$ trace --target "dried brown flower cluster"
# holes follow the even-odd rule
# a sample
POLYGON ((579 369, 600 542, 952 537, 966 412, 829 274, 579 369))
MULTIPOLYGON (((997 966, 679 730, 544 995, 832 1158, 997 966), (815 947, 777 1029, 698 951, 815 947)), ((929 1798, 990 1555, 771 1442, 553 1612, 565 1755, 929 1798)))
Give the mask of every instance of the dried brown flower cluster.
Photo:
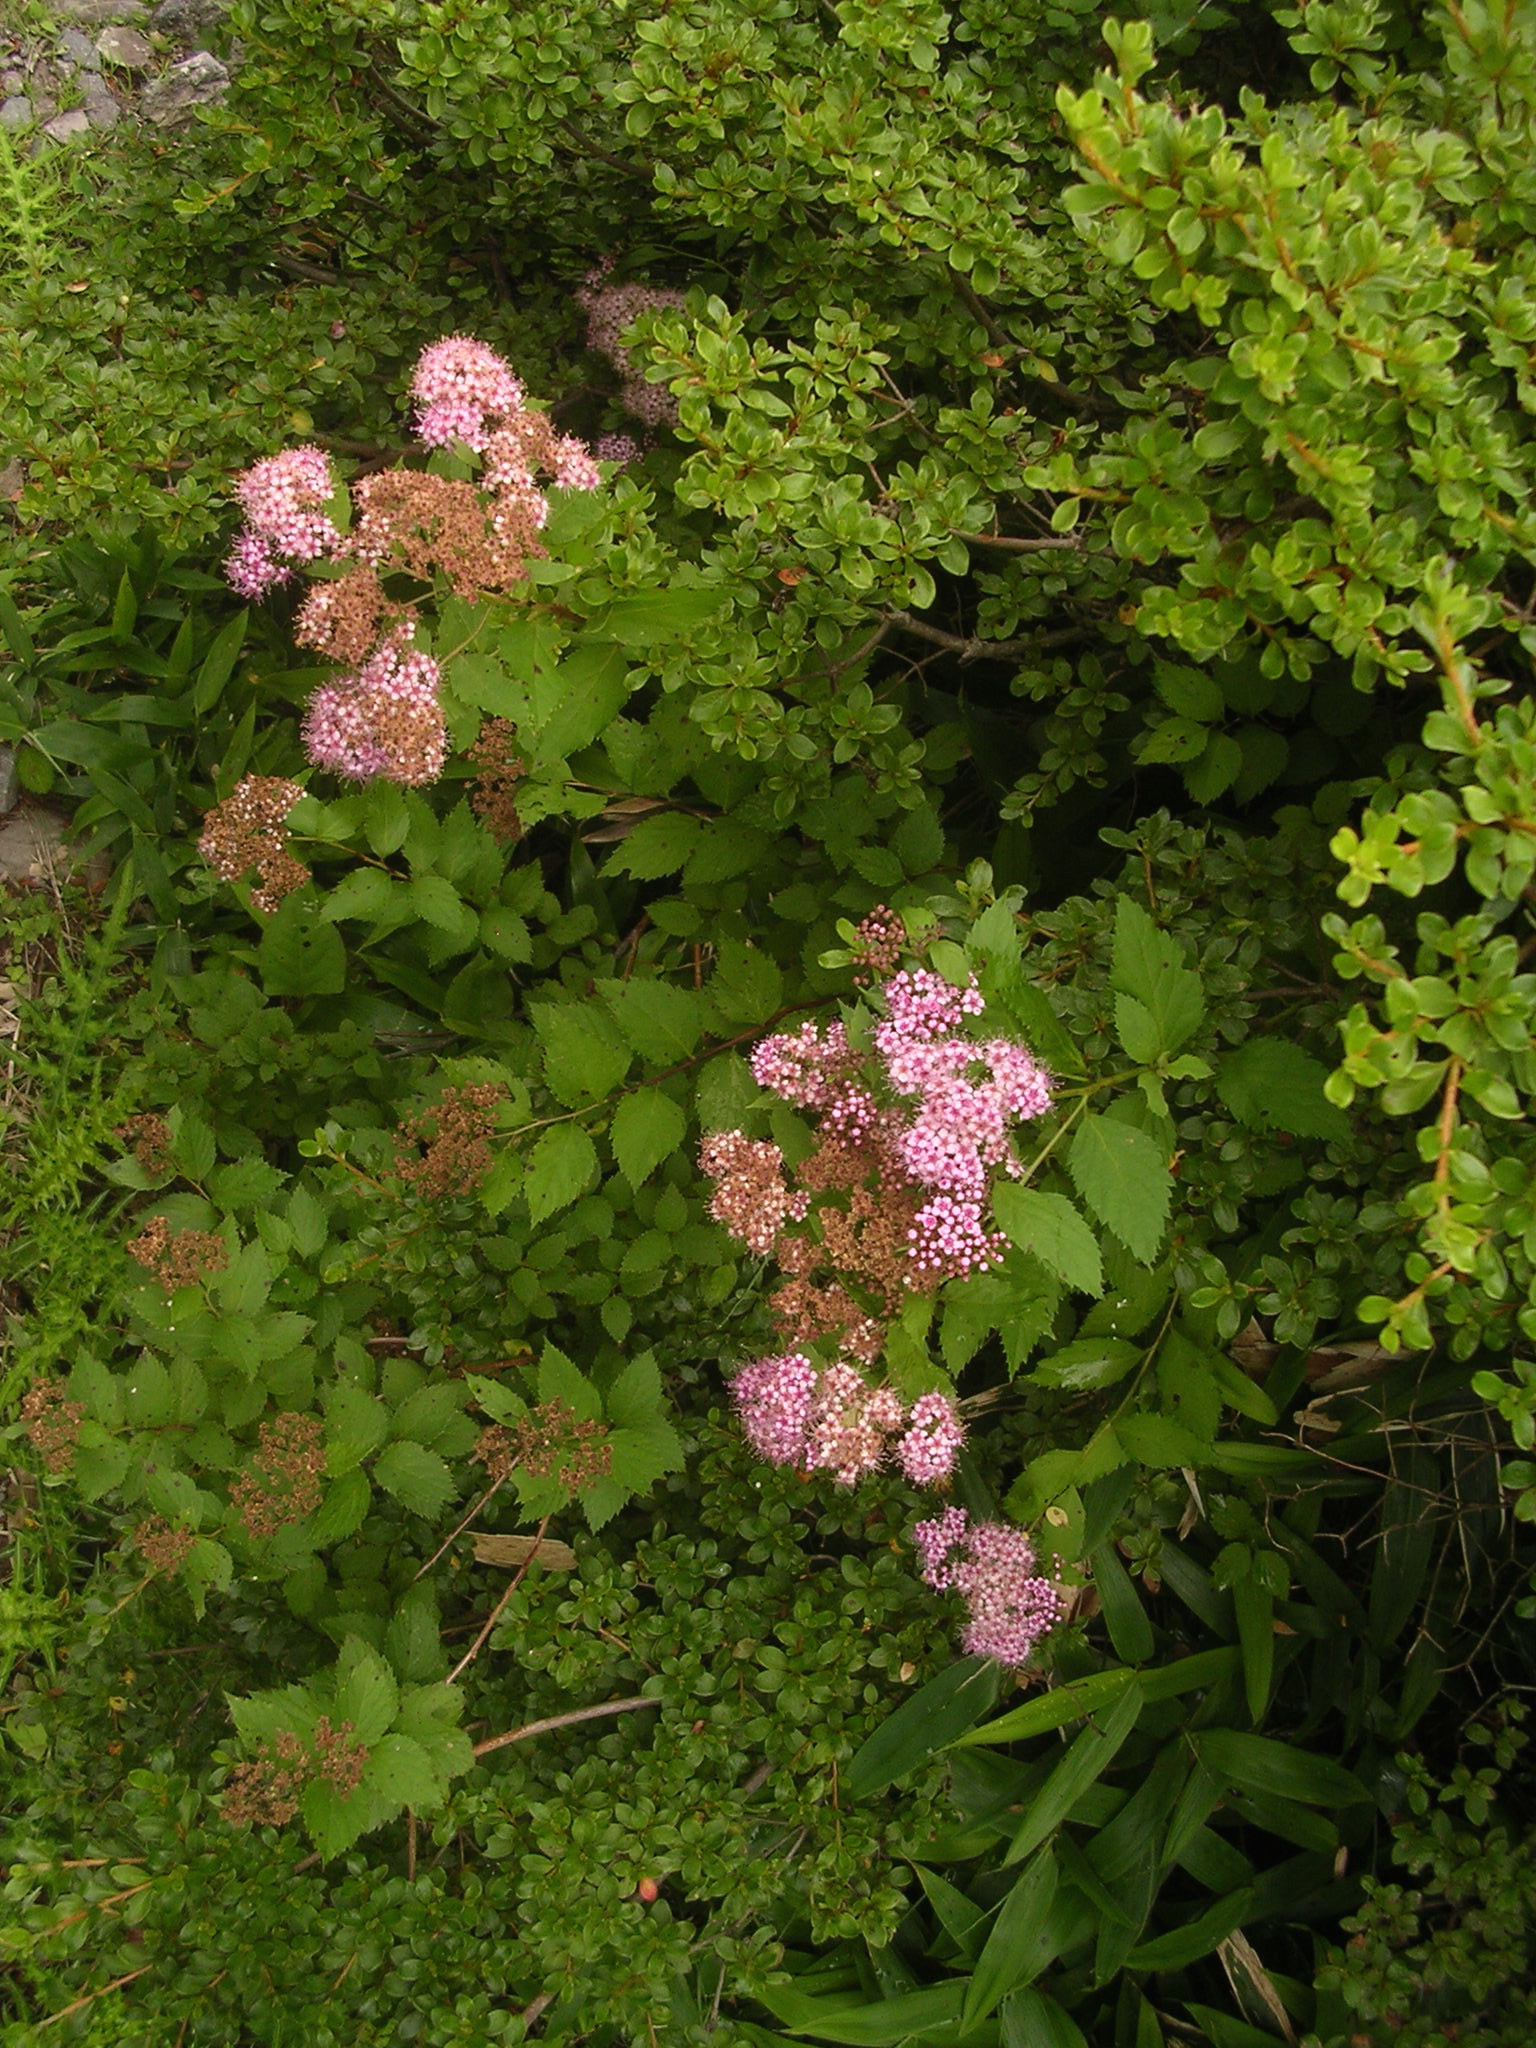
POLYGON ((356 565, 338 580, 314 583, 295 620, 294 637, 298 643, 351 668, 360 665, 386 635, 389 628, 408 616, 405 606, 389 601, 375 570, 365 563, 356 565))
POLYGON ((170 1575, 178 1571, 197 1538, 192 1530, 172 1525, 160 1516, 151 1516, 134 1528, 133 1535, 134 1544, 153 1573, 170 1575))
POLYGON ((525 772, 523 760, 515 754, 516 736, 512 722, 498 718, 485 721, 474 744, 468 749, 467 758, 481 770, 470 786, 470 802, 474 811, 500 845, 512 845, 522 838, 523 828, 514 800, 515 786, 525 772))
POLYGON ((294 1733, 283 1731, 272 1745, 260 1744, 256 1760, 236 1766, 229 1776, 222 1803, 223 1818, 232 1826, 281 1825, 295 1817, 303 1791, 314 1781, 330 1783, 344 1799, 355 1790, 369 1761, 370 1751, 353 1737, 353 1723, 343 1722, 334 1727, 326 1716, 317 1721, 312 1741, 308 1748, 294 1733))
POLYGON ((751 1140, 738 1130, 706 1135, 700 1149, 700 1168, 716 1183, 710 1206, 711 1216, 755 1252, 764 1256, 772 1251, 787 1219, 801 1220, 806 1213, 806 1202, 792 1194, 785 1181, 783 1152, 773 1143, 751 1140))
POLYGON ((423 1147, 419 1159, 400 1153, 395 1167, 400 1180, 432 1200, 474 1192, 489 1170, 493 1159, 490 1142, 496 1127, 495 1112, 507 1092, 497 1084, 478 1084, 461 1088, 448 1088, 434 1109, 402 1123, 397 1134, 402 1147, 423 1147))
POLYGON ((595 1420, 578 1420, 567 1402, 556 1401, 534 1409, 515 1426, 492 1425, 480 1433, 471 1458, 483 1465, 492 1481, 498 1485, 516 1468, 536 1477, 554 1476, 575 1494, 610 1474, 611 1452, 604 1425, 595 1420))
POLYGON ((298 1737, 286 1731, 278 1735, 273 1745, 261 1744, 255 1761, 234 1766, 227 1781, 222 1804, 223 1818, 233 1826, 283 1825, 298 1812, 299 1796, 309 1780, 308 1755, 298 1737))
POLYGON ((853 948, 854 972, 852 978, 859 986, 867 986, 874 980, 885 980, 899 965, 907 945, 905 925, 899 915, 880 903, 856 926, 856 940, 853 948))
POLYGON ((424 582, 442 574, 457 595, 465 598, 508 589, 527 578, 526 560, 547 554, 537 538, 545 507, 539 493, 504 490, 489 502, 473 484, 420 471, 394 470, 361 479, 353 489, 358 518, 346 544, 349 555, 374 570, 404 570, 424 582))
POLYGON ((224 1239, 216 1234, 191 1230, 173 1232, 164 1216, 156 1216, 125 1246, 130 1256, 151 1273, 169 1292, 197 1281, 226 1266, 229 1249, 224 1239))
POLYGON ((170 1135, 164 1119, 155 1113, 143 1113, 127 1120, 113 1134, 131 1150, 138 1165, 149 1177, 160 1178, 171 1171, 172 1163, 169 1154, 170 1135))
POLYGON ((923 1196, 903 1171, 893 1146, 899 1120, 876 1114, 853 1136, 822 1132, 815 1148, 795 1169, 804 1192, 792 1192, 785 1182, 783 1157, 778 1146, 730 1132, 707 1136, 700 1149, 701 1168, 715 1181, 710 1213, 758 1255, 773 1255, 783 1278, 768 1305, 788 1349, 802 1349, 819 1337, 836 1336, 849 1357, 873 1364, 883 1348, 886 1323, 910 1292, 909 1236, 923 1196), (809 1218, 813 1228, 801 1235, 785 1227, 809 1218))
POLYGON ((285 1411, 262 1425, 251 1467, 231 1488, 231 1502, 252 1542, 267 1541, 281 1528, 304 1519, 320 1505, 325 1461, 322 1424, 315 1416, 285 1411))
POLYGON ((291 854, 283 827, 289 812, 304 793, 299 785, 281 778, 250 776, 243 778, 229 797, 206 813, 199 849, 223 880, 234 882, 253 869, 260 879, 252 900, 264 912, 274 911, 285 898, 309 879, 309 870, 291 854))
POLYGON ((69 1470, 85 1411, 82 1405, 66 1398, 62 1384, 53 1380, 40 1380, 31 1387, 22 1399, 20 1413, 28 1437, 49 1473, 56 1474, 69 1470))

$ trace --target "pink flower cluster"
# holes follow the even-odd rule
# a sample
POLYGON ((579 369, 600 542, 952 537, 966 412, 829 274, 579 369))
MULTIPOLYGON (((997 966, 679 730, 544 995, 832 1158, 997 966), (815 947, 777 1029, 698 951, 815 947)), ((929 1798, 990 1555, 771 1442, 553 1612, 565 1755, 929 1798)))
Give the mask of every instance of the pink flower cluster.
POLYGON ((678 291, 631 283, 616 285, 606 282, 614 260, 609 256, 587 276, 572 296, 588 317, 587 347, 610 361, 623 379, 618 401, 632 417, 653 428, 677 423, 678 405, 664 385, 649 384, 620 336, 645 312, 683 306, 686 296, 678 291))
POLYGON ((535 537, 550 515, 543 484, 585 492, 599 487, 602 472, 582 440, 555 432, 546 416, 527 407, 522 384, 495 350, 469 337, 452 334, 423 350, 410 383, 418 438, 430 449, 464 443, 483 457, 480 488, 417 471, 396 470, 360 480, 353 529, 344 537, 323 509, 337 491, 328 458, 315 446, 290 449, 257 462, 237 480, 237 494, 246 519, 226 562, 226 577, 238 594, 253 600, 291 579, 294 566, 329 556, 348 572, 311 598, 300 618, 300 637, 336 655, 336 634, 350 635, 349 660, 373 648, 357 671, 317 690, 308 708, 302 733, 311 762, 354 780, 381 777, 411 785, 435 781, 447 756, 447 736, 438 696, 439 670, 428 655, 411 649, 411 604, 382 594, 381 575, 396 567, 426 581, 444 573, 459 594, 502 588, 526 574, 525 556, 542 552, 535 537))
POLYGON ((910 1113, 882 1110, 867 1074, 867 1060, 852 1047, 842 1022, 767 1037, 754 1048, 750 1063, 756 1081, 795 1106, 819 1111, 824 1129, 848 1146, 864 1145, 889 1128, 897 1162, 914 1186, 929 1195, 907 1230, 913 1282, 924 1287, 989 1269, 1005 1248, 1005 1240, 987 1228, 984 1215, 995 1171, 1018 1172, 1009 1141, 1014 1123, 1041 1116, 1051 1105, 1049 1077, 1024 1047, 1011 1040, 973 1038, 964 1027, 986 1009, 975 983, 959 990, 927 968, 899 971, 880 990, 887 1014, 872 1033, 885 1089, 892 1096, 917 1099, 910 1113))
POLYGON ((237 480, 237 494, 246 519, 226 562, 226 578, 239 595, 255 600, 291 578, 293 564, 307 563, 327 553, 342 537, 321 509, 336 492, 328 457, 318 448, 306 446, 286 450, 257 462, 237 480))
POLYGON ((447 447, 460 441, 478 452, 484 449, 492 433, 491 423, 522 412, 525 389, 500 356, 486 345, 468 337, 453 334, 423 349, 412 376, 411 393, 417 404, 416 435, 430 448, 447 447))
POLYGON ((913 1529, 924 1581, 936 1590, 955 1590, 964 1597, 969 1612, 961 1643, 967 1654, 990 1657, 1013 1669, 1025 1666, 1039 1641, 1062 1620, 1066 1606, 1058 1583, 1037 1573, 1034 1553, 1023 1531, 1004 1523, 972 1523, 964 1510, 952 1507, 913 1529))
POLYGON ((941 1393, 922 1396, 909 1411, 890 1387, 871 1388, 846 1360, 821 1370, 801 1352, 758 1359, 738 1373, 731 1390, 750 1444, 769 1463, 808 1471, 829 1470, 840 1484, 850 1486, 885 1463, 890 1453, 914 1484, 935 1484, 950 1477, 965 1434, 953 1403, 941 1393))
POLYGON ((398 636, 386 642, 353 677, 319 688, 311 699, 303 725, 304 746, 312 763, 355 781, 368 781, 381 776, 411 787, 436 781, 447 755, 447 736, 438 694, 440 672, 436 662, 398 636))

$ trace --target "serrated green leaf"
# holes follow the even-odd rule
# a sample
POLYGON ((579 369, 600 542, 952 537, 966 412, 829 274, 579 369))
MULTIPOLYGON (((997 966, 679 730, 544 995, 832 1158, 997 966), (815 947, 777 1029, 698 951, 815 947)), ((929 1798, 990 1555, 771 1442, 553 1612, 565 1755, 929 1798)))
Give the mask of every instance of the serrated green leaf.
POLYGON ((558 1402, 570 1408, 578 1421, 596 1421, 602 1418, 603 1406, 599 1392, 566 1354, 551 1343, 546 1343, 541 1354, 537 1375, 538 1401, 545 1406, 558 1402))
POLYGON ((672 1065, 688 1057, 695 1049, 703 1032, 704 1002, 701 994, 653 980, 605 981, 599 989, 626 1040, 643 1059, 658 1065, 672 1065))
MULTIPOLYGON (((1185 966, 1183 953, 1175 940, 1160 931, 1143 907, 1128 895, 1117 896, 1110 980, 1112 990, 1135 999, 1152 1020, 1156 1041, 1155 1054, 1173 1053, 1199 1024, 1205 1012, 1200 979, 1185 966)), ((1131 1057, 1150 1058, 1156 1055, 1137 1051, 1131 1057)), ((1117 1015, 1117 1028, 1123 1032, 1126 1024, 1117 1015)))
POLYGON ((999 1225, 1015 1247, 1033 1255, 1070 1287, 1095 1295, 1102 1291, 1103 1277, 1099 1247, 1083 1217, 1066 1198, 1004 1181, 994 1190, 993 1207, 999 1225))
POLYGON ((343 1643, 338 1660, 333 1725, 350 1721, 355 1740, 369 1747, 377 1743, 394 1721, 398 1705, 398 1688, 395 1677, 382 1657, 361 1639, 352 1635, 343 1643))
POLYGON ((1224 716, 1225 702, 1221 688, 1214 678, 1204 672, 1184 665, 1155 661, 1153 667, 1153 684, 1158 694, 1171 710, 1182 717, 1209 724, 1224 716))
POLYGON ((523 1190, 534 1226, 576 1200, 585 1190, 599 1167, 596 1149, 587 1131, 574 1124, 562 1123, 544 1131, 529 1154, 523 1190))
POLYGON ((625 1097, 614 1114, 610 1135, 617 1166, 634 1188, 640 1187, 656 1167, 680 1148, 687 1133, 687 1116, 681 1107, 656 1087, 645 1087, 625 1097))
POLYGON ((457 1492, 453 1476, 443 1458, 425 1446, 410 1440, 399 1440, 389 1444, 374 1461, 373 1476, 375 1482, 410 1511, 431 1519, 441 1513, 457 1492))
POLYGON ((1350 1137, 1351 1123, 1345 1113, 1328 1101, 1323 1091, 1329 1073, 1321 1062, 1287 1039, 1252 1038, 1222 1057, 1217 1067, 1216 1090, 1224 1105, 1239 1122, 1258 1130, 1278 1129, 1290 1135, 1345 1142, 1350 1137))
POLYGON ((346 947, 334 926, 321 921, 308 888, 287 897, 267 922, 257 948, 257 967, 265 994, 273 997, 339 994, 346 984, 346 947))
POLYGON ((545 1080, 556 1097, 565 1107, 574 1107, 609 1094, 623 1080, 633 1055, 608 1014, 593 1004, 534 1003, 528 1009, 544 1051, 545 1080))
POLYGON ((366 1518, 371 1498, 371 1488, 367 1476, 357 1466, 331 1482, 320 1505, 310 1518, 307 1530, 308 1541, 318 1550, 326 1550, 355 1532, 366 1518))
POLYGON ((1067 1156, 1070 1174, 1087 1207, 1144 1266, 1153 1264, 1167 1228, 1173 1188, 1172 1176, 1162 1148, 1150 1135, 1116 1118, 1089 1113, 1078 1125, 1067 1156))
POLYGON ((361 867, 344 876, 322 899, 319 909, 320 918, 332 923, 347 919, 374 919, 389 910, 398 897, 404 901, 404 891, 399 891, 395 879, 376 867, 361 867))
MULTIPOLYGON (((448 1660, 441 1638, 436 1588, 430 1578, 415 1582, 403 1596, 385 1631, 384 1652, 397 1678, 405 1685, 425 1685, 445 1676, 448 1660)), ((414 1727, 402 1731, 414 1734, 414 1727)))

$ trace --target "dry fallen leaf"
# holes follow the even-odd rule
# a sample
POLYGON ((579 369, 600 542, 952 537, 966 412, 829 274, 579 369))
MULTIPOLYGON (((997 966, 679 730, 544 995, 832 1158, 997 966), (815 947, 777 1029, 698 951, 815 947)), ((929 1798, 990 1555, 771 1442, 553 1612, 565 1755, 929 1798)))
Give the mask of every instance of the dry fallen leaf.
POLYGON ((530 1559, 550 1570, 572 1570, 577 1560, 573 1548, 560 1541, 547 1538, 539 1542, 530 1536, 472 1532, 475 1560, 481 1563, 511 1567, 520 1566, 530 1559))

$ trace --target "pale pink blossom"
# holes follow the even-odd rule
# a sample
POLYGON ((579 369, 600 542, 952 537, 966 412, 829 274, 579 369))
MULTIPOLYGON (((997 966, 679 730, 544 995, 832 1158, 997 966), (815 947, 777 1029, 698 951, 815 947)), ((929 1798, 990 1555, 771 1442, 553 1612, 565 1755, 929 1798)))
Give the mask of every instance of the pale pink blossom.
POLYGON ((920 1397, 911 1408, 907 1431, 895 1446, 896 1459, 907 1478, 916 1485, 932 1485, 950 1478, 966 1434, 954 1404, 945 1394, 931 1393, 920 1397))

